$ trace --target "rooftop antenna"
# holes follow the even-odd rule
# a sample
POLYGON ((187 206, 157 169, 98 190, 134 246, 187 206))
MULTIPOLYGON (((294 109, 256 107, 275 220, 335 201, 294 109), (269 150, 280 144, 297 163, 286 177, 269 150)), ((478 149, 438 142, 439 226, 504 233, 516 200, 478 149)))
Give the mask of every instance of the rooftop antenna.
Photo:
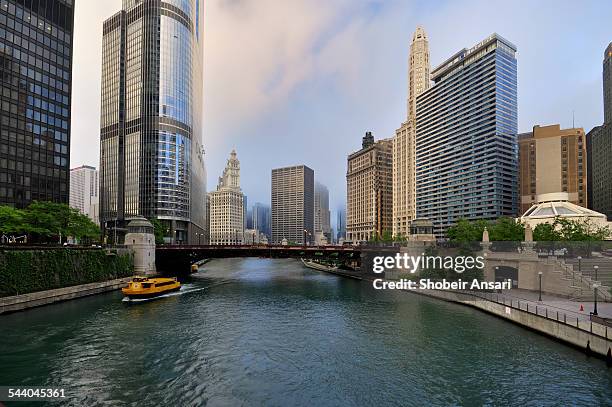
POLYGON ((572 110, 572 128, 575 128, 575 112, 576 111, 572 110))

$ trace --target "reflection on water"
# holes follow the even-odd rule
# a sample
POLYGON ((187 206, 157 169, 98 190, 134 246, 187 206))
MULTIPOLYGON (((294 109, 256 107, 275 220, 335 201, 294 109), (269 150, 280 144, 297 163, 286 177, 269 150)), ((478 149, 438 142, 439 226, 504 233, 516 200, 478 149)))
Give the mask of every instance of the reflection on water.
POLYGON ((177 292, 156 300, 139 303, 122 303, 119 291, 0 317, 0 385, 63 386, 72 397, 72 405, 110 404, 181 405, 458 405, 509 404, 612 405, 612 372, 600 360, 588 359, 578 351, 475 310, 406 293, 375 292, 369 284, 308 270, 295 260, 246 259, 223 259, 210 262, 177 292))

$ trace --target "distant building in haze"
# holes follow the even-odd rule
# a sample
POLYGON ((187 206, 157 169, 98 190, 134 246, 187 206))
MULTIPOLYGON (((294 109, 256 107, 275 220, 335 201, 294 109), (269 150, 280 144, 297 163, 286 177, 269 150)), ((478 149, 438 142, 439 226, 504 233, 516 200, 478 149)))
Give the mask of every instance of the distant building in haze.
POLYGON ((70 206, 78 210, 83 214, 89 217, 94 223, 99 224, 99 201, 98 197, 99 189, 99 174, 95 167, 84 165, 70 170, 70 193, 69 202, 70 206))
POLYGON ((416 201, 418 218, 427 218, 433 222, 435 235, 443 237, 447 229, 461 219, 496 219, 502 216, 515 216, 518 211, 517 80, 516 46, 494 33, 471 48, 459 51, 431 72, 433 85, 418 96, 416 106, 416 201))
POLYGON ((232 150, 222 175, 219 179, 217 190, 213 191, 209 193, 210 205, 210 245, 219 245, 242 244, 244 236, 245 225, 244 218, 245 213, 244 208, 244 197, 240 187, 240 163, 236 156, 236 152, 232 150))
POLYGON ((369 240, 376 236, 380 237, 385 233, 391 233, 392 211, 392 155, 393 143, 391 139, 375 141, 371 132, 367 132, 362 141, 362 149, 349 155, 347 161, 347 195, 346 218, 346 240, 352 242, 360 242, 369 240))
POLYGON ((326 186, 315 181, 315 193, 314 214, 315 218, 314 222, 315 238, 315 244, 321 244, 321 236, 325 236, 325 243, 331 243, 332 239, 331 232, 329 202, 329 192, 326 186))
POLYGON ((255 203, 252 207, 251 211, 252 215, 252 229, 256 230, 265 235, 269 237, 270 235, 270 207, 261 203, 255 203))
POLYGON ((69 204, 69 168, 70 158, 74 7, 73 0, 22 1, 3 0, 0 5, 0 204, 21 208, 28 206, 34 200, 69 204))
POLYGON ((346 237, 346 212, 344 207, 341 207, 337 209, 336 214, 336 242, 340 242, 340 239, 345 239, 346 237))
POLYGON ((520 134, 518 138, 519 148, 519 165, 520 207, 519 215, 523 214, 533 205, 539 203, 538 195, 562 192, 567 192, 569 202, 580 206, 587 207, 588 198, 587 183, 587 153, 586 136, 583 128, 574 128, 561 130, 560 125, 552 125, 548 126, 534 126, 533 132, 520 134))
POLYGON ((314 171, 305 165, 287 167, 274 169, 273 168, 271 178, 271 244, 281 244, 284 238, 288 243, 309 244, 314 243, 314 171))

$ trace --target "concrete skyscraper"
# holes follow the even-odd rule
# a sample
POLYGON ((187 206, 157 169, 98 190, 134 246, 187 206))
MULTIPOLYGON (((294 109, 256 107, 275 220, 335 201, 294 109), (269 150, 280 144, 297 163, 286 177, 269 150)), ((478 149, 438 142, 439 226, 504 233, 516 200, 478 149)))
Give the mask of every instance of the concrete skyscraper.
POLYGON ((209 229, 209 240, 211 245, 236 244, 242 244, 244 235, 245 223, 244 217, 246 212, 244 211, 245 199, 240 187, 240 163, 234 150, 232 150, 222 175, 219 179, 217 190, 208 193, 210 209, 209 220, 210 224, 209 229))
POLYGON ((522 216, 531 206, 540 202, 539 195, 563 192, 568 194, 569 202, 580 206, 587 207, 587 149, 585 131, 581 128, 561 129, 559 124, 548 126, 534 126, 532 133, 518 134, 519 152, 519 192, 520 204, 518 214, 522 216))
POLYGON ((271 244, 281 244, 285 238, 288 243, 310 244, 314 242, 314 171, 305 165, 272 169, 271 183, 271 244))
POLYGON ((603 66, 603 89, 604 111, 604 124, 590 131, 588 136, 589 152, 589 187, 591 192, 589 195, 593 198, 589 204, 591 209, 607 215, 608 219, 612 219, 612 108, 612 42, 607 47, 604 53, 603 66))
POLYGON ((441 238, 447 229, 461 218, 474 219, 496 219, 502 216, 515 216, 518 210, 517 79, 516 46, 494 33, 469 49, 463 49, 452 56, 430 73, 434 85, 417 97, 416 134, 416 153, 417 217, 430 219, 434 225, 436 235, 441 238))
POLYGON ((105 21, 103 27, 102 64, 100 183, 100 218, 103 229, 117 228, 121 231, 129 218, 137 216, 160 219, 167 231, 167 239, 173 242, 197 242, 196 236, 202 236, 205 228, 206 190, 202 135, 202 82, 203 0, 164 1, 148 0, 123 0, 123 9, 105 21))
POLYGON ((428 37, 423 27, 418 26, 412 38, 412 42, 410 47, 409 62, 409 70, 408 75, 409 79, 408 100, 408 112, 407 119, 416 118, 416 110, 417 96, 430 88, 430 69, 429 48, 428 37))
POLYGON ((408 83, 407 116, 406 120, 396 132, 393 142, 393 203, 392 232, 394 236, 402 235, 406 237, 409 233, 410 221, 416 217, 416 184, 415 173, 416 169, 415 154, 416 124, 415 126, 417 97, 430 87, 430 68, 428 39, 423 27, 417 27, 412 39, 408 62, 408 83))
POLYGON ((367 132, 362 141, 362 149, 349 155, 347 161, 347 195, 346 218, 346 240, 355 243, 369 240, 391 232, 392 208, 392 153, 393 143, 391 139, 375 141, 371 132, 367 132))
POLYGON ((94 223, 99 224, 99 172, 93 167, 84 165, 70 170, 70 193, 69 202, 70 206, 78 210, 83 214, 89 217, 94 223))
POLYGON ((3 0, 0 6, 0 204, 23 208, 34 200, 69 203, 69 177, 73 42, 74 0, 21 1, 3 0))

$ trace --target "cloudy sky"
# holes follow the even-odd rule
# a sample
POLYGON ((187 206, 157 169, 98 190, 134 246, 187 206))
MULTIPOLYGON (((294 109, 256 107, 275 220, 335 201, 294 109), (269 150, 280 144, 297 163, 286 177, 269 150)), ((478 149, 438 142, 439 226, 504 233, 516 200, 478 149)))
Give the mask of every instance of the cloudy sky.
MULTIPOLYGON (((519 116, 519 131, 529 131, 534 124, 559 124, 571 128, 574 113, 576 126, 589 130, 603 120, 601 64, 605 47, 612 39, 612 1, 524 1, 294 0, 205 0, 204 105, 204 128, 209 190, 214 189, 231 148, 236 148, 241 164, 242 187, 250 203, 270 201, 270 169, 277 167, 303 163, 314 169, 316 179, 329 187, 332 210, 345 202, 346 155, 358 149, 365 131, 372 131, 377 139, 390 137, 405 118, 407 90, 407 55, 412 32, 417 24, 423 25, 429 37, 432 66, 436 66, 456 51, 473 45, 495 31, 517 45, 519 116)), ((76 1, 71 166, 86 164, 99 166, 99 125, 102 22, 121 8, 121 0, 80 0, 76 1)))

